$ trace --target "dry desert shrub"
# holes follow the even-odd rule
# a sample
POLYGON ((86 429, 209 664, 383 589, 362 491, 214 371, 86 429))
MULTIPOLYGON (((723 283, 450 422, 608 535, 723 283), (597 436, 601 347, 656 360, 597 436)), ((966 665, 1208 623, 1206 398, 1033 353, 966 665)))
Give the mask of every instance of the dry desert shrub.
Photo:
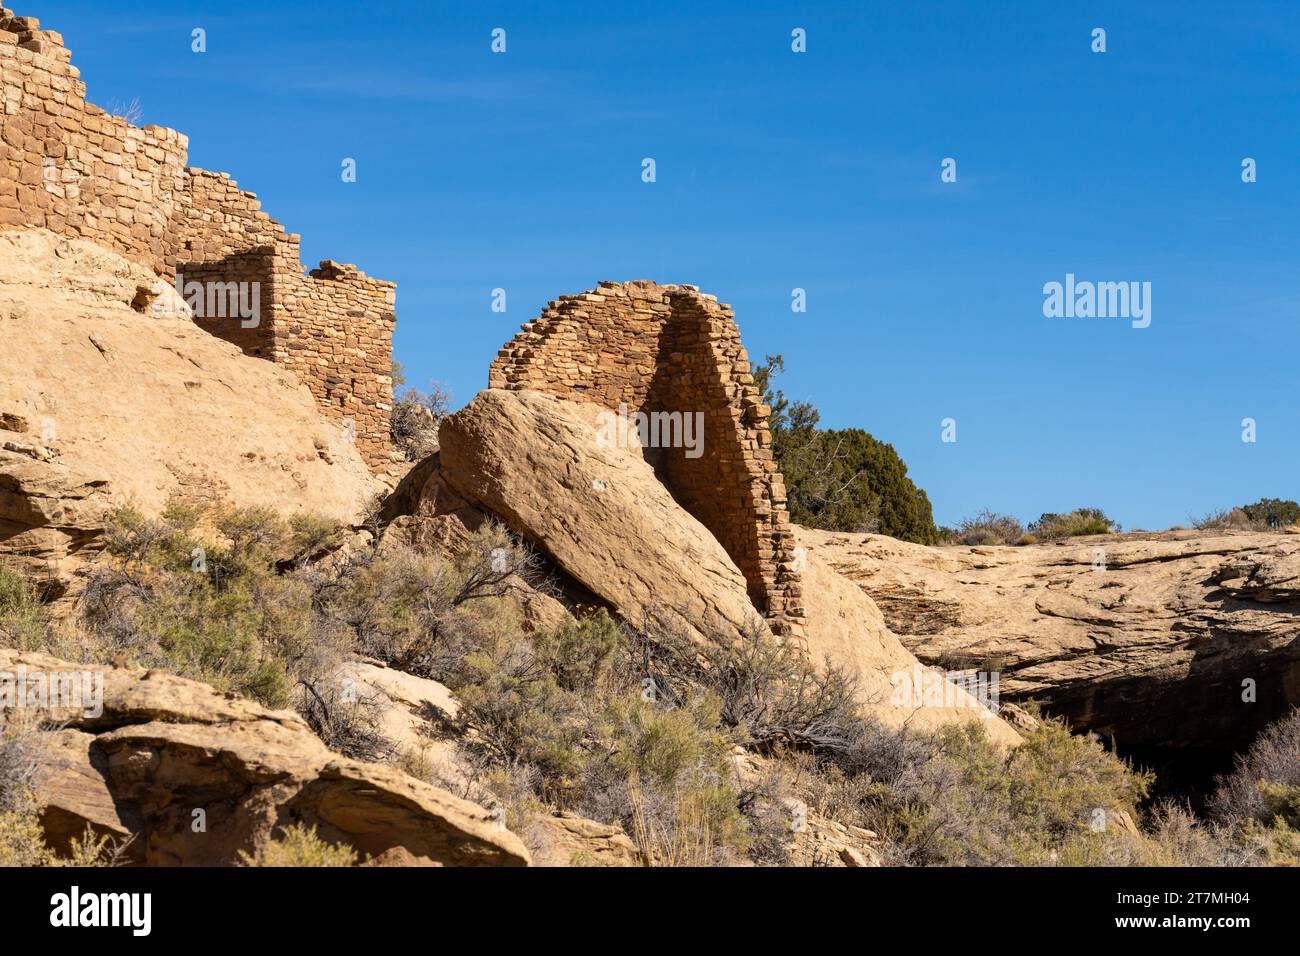
MULTIPOLYGON (((0 570, 0 637, 9 645, 49 650, 77 661, 129 661, 164 668, 270 704, 295 706, 332 749, 361 758, 392 760, 427 780, 439 775, 414 755, 398 755, 378 731, 380 701, 345 697, 337 677, 340 661, 357 652, 448 686, 460 700, 458 765, 445 782, 483 805, 498 806, 518 833, 558 809, 623 826, 650 865, 788 864, 792 859, 787 805, 805 803, 828 820, 876 832, 887 862, 910 865, 1228 865, 1300 860, 1300 719, 1294 715, 1265 732, 1220 787, 1209 823, 1172 804, 1142 809, 1150 779, 1058 721, 1043 720, 1014 751, 991 745, 976 723, 924 735, 884 727, 861 713, 854 681, 841 671, 814 668, 799 648, 760 625, 697 644, 661 608, 635 625, 598 610, 549 631, 525 633, 508 595, 539 571, 536 555, 500 528, 486 523, 455 555, 380 544, 376 535, 344 547, 348 529, 302 516, 287 520, 263 509, 196 508, 176 502, 155 519, 121 508, 108 527, 109 564, 93 578, 73 624, 48 621, 36 594, 15 574, 0 570), (742 782, 735 756, 745 752, 763 768, 758 781, 742 782)), ((39 835, 31 776, 39 762, 31 738, 12 733, 0 749, 0 860, 53 862, 39 835)), ((299 827, 259 856, 253 865, 349 865, 353 861, 299 827)), ((76 851, 90 861, 103 857, 104 846, 88 840, 76 851)))
POLYGON ((1232 773, 1219 778, 1218 788, 1210 801, 1211 810, 1217 818, 1226 822, 1251 818, 1260 819, 1266 813, 1267 801, 1262 791, 1264 785, 1300 787, 1300 709, 1271 724, 1262 731, 1245 754, 1238 755, 1232 773))
POLYGON ((1012 516, 999 514, 986 509, 972 518, 963 519, 956 530, 949 535, 947 543, 975 546, 1008 545, 1016 544, 1025 534, 1025 530, 1018 520, 1012 516))
POLYGON ((985 509, 972 518, 964 519, 956 529, 946 529, 943 535, 944 543, 972 546, 1016 545, 1021 546, 1079 536, 1117 533, 1121 530, 1119 524, 1109 518, 1099 508, 1080 508, 1068 513, 1046 513, 1026 529, 1015 517, 985 509))
POLYGON ((315 827, 308 828, 300 822, 282 830, 280 837, 259 850, 254 856, 240 851, 240 867, 350 867, 357 863, 357 854, 350 846, 329 844, 318 836, 315 827))
POLYGON ((78 662, 159 668, 252 699, 272 708, 294 706, 330 748, 361 760, 395 759, 397 753, 378 729, 380 701, 348 692, 338 674, 343 660, 360 653, 419 676, 453 677, 494 634, 520 631, 503 597, 536 575, 537 555, 490 523, 475 531, 456 558, 398 547, 379 548, 376 535, 345 548, 350 529, 309 515, 281 516, 268 509, 192 504, 175 500, 154 518, 129 505, 110 514, 105 535, 107 559, 90 578, 72 621, 48 621, 34 592, 12 571, 0 569, 0 638, 8 646, 44 651, 78 662))
POLYGON ((1258 736, 1246 753, 1238 755, 1232 772, 1218 779, 1218 787, 1209 802, 1210 812, 1219 823, 1248 828, 1252 835, 1271 845, 1267 849, 1282 855, 1293 854, 1296 862, 1300 862, 1300 844, 1296 841, 1300 830, 1300 708, 1267 726, 1258 736))
POLYGON ((1080 508, 1066 514, 1047 513, 1043 515, 1028 527, 1029 534, 1039 541, 1048 541, 1071 537, 1118 533, 1121 529, 1118 523, 1108 518, 1100 508, 1080 508))
POLYGON ((451 392, 439 383, 433 383, 428 393, 412 388, 405 388, 395 401, 390 420, 391 437, 394 445, 408 461, 421 461, 438 450, 438 430, 443 419, 447 416, 451 400, 451 392))

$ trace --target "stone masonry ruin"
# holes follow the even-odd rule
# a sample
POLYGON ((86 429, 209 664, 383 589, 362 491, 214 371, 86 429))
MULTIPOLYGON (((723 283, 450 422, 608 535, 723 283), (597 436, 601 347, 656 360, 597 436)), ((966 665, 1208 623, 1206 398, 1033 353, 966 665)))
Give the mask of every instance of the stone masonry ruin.
POLYGON ((374 471, 386 468, 391 460, 389 423, 392 407, 391 346, 394 323, 395 284, 370 278, 353 266, 327 261, 305 274, 299 255, 299 240, 261 210, 255 194, 240 190, 228 175, 186 167, 189 140, 177 131, 157 126, 137 128, 85 101, 86 88, 59 33, 41 29, 38 21, 0 7, 0 212, 0 229, 22 226, 91 241, 148 266, 166 280, 215 284, 258 283, 259 322, 245 329, 237 317, 196 317, 197 324, 250 354, 285 366, 307 385, 326 414, 353 434, 361 456, 374 471))
MULTIPOLYGON (((137 128, 85 101, 86 88, 60 35, 0 6, 0 228, 43 228, 62 236, 85 239, 146 265, 168 282, 258 283, 259 323, 246 329, 237 318, 195 317, 200 326, 256 357, 284 365, 308 386, 327 415, 354 433, 359 452, 373 470, 386 470, 393 458, 388 434, 392 402, 391 351, 396 286, 330 260, 306 274, 300 262, 300 236, 288 233, 227 175, 187 167, 188 139, 159 125, 137 128)), ((703 454, 690 458, 683 448, 646 449, 646 457, 681 504, 713 533, 742 571, 752 599, 778 632, 800 634, 804 617, 783 481, 774 461, 767 417, 730 309, 691 286, 603 283, 593 292, 560 298, 501 351, 490 371, 491 387, 536 390, 599 404, 614 411, 703 414, 703 454)))
POLYGON ((745 576, 751 599, 777 633, 802 636, 804 618, 801 584, 787 510, 785 486, 772 452, 768 409, 759 393, 730 307, 688 285, 659 285, 645 280, 624 283, 604 282, 590 292, 559 297, 499 352, 490 369, 489 387, 542 392, 565 399, 590 402, 616 412, 624 405, 628 415, 660 413, 703 414, 703 453, 691 458, 683 447, 645 448, 645 456, 674 497, 715 536, 745 576))

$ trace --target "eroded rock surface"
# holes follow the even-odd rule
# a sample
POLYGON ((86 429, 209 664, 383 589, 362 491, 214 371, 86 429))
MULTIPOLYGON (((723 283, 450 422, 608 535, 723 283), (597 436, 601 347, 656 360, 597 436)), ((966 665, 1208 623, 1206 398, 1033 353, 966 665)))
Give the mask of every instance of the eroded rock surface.
POLYGON ((534 857, 535 865, 557 867, 582 866, 609 867, 624 867, 644 865, 641 853, 622 828, 615 824, 603 824, 566 811, 542 818, 531 827, 530 842, 535 848, 534 857))
POLYGON ((929 686, 916 658, 892 632, 879 609, 866 594, 834 570, 812 538, 797 527, 796 538, 805 553, 803 579, 808 648, 827 663, 837 665, 858 677, 860 700, 866 709, 889 727, 905 726, 920 732, 930 732, 943 725, 978 720, 992 741, 1014 746, 1021 737, 1005 720, 995 716, 993 706, 983 706, 955 684, 942 688, 950 693, 936 704, 925 699, 925 688, 938 685, 939 676, 931 672, 929 686))
MULTIPOLYGON (((295 712, 269 710, 249 701, 223 695, 202 684, 151 670, 110 668, 103 670, 103 712, 87 714, 86 708, 57 712, 66 723, 54 735, 40 795, 45 808, 42 821, 52 846, 63 849, 89 825, 94 832, 129 842, 127 859, 149 865, 228 865, 238 861, 240 851, 255 853, 283 828, 300 822, 314 827, 325 841, 353 846, 361 858, 389 857, 445 865, 528 865, 525 846, 484 808, 417 780, 390 766, 357 762, 329 752, 295 712)), ((0 672, 36 674, 79 672, 84 668, 41 654, 0 649, 0 672)))
POLYGON ((0 480, 0 557, 14 558, 35 579, 62 587, 96 549, 105 510, 129 501, 156 513, 173 493, 201 501, 224 498, 237 505, 265 505, 284 511, 306 511, 341 520, 353 520, 375 489, 374 480, 343 428, 323 416, 306 386, 279 365, 245 356, 237 347, 198 328, 173 290, 145 268, 91 243, 35 230, 0 232, 0 480))
POLYGON ((1251 532, 1176 532, 1107 536, 1025 547, 925 547, 881 536, 800 530, 823 558, 875 600, 891 628, 922 661, 943 666, 992 668, 1002 672, 1001 696, 1014 701, 1037 699, 1051 712, 1067 715, 1077 727, 1114 734, 1121 742, 1145 746, 1240 747, 1261 726, 1300 701, 1300 536, 1251 532))

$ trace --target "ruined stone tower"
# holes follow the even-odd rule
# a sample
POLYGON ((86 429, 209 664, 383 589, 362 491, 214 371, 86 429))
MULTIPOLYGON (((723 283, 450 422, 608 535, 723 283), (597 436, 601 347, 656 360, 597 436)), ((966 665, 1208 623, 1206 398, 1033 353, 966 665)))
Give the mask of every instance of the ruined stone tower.
POLYGON ((86 89, 60 34, 0 6, 0 181, 16 184, 14 191, 0 191, 0 227, 44 228, 60 235, 88 240, 149 266, 170 282, 178 275, 209 288, 256 283, 260 313, 254 326, 226 316, 196 319, 202 327, 257 357, 285 365, 308 386, 324 412, 354 437, 362 458, 376 471, 390 463, 389 423, 392 406, 391 341, 394 324, 395 285, 369 278, 353 266, 327 262, 306 274, 299 258, 299 240, 262 211, 255 195, 239 189, 228 175, 186 167, 188 138, 159 125, 137 128, 85 101, 86 89))
POLYGON ((704 424, 702 454, 692 459, 683 448, 650 448, 644 453, 674 497, 716 537, 744 575, 751 599, 777 633, 801 635, 804 615, 793 533, 790 529, 784 484, 772 454, 768 407, 762 402, 730 307, 688 285, 659 285, 646 280, 623 283, 603 282, 592 292, 560 297, 501 350, 490 368, 489 388, 536 390, 566 399, 594 403, 615 411, 624 405, 629 413, 702 413, 704 424))

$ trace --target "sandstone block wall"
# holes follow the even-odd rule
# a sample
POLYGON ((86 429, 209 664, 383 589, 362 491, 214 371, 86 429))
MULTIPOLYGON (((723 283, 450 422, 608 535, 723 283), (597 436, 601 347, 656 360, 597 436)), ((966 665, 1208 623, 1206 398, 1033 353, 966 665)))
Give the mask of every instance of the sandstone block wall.
POLYGON ((0 120, 0 225, 46 228, 58 234, 84 238, 157 268, 162 264, 169 225, 183 189, 183 174, 188 142, 180 133, 154 125, 139 129, 85 101, 85 87, 59 34, 39 28, 39 23, 0 7, 0 86, 3 110, 0 120))
POLYGON ((305 275, 300 260, 300 235, 291 234, 262 210, 255 194, 240 189, 228 175, 189 168, 167 250, 167 272, 200 281, 259 282, 262 317, 257 328, 244 328, 236 318, 199 319, 199 324, 251 354, 288 366, 308 385, 328 415, 348 426, 364 459, 376 470, 390 462, 389 424, 392 407, 392 336, 395 324, 395 284, 368 277, 354 266, 325 261, 305 275))
POLYGON ((804 618, 800 577, 795 560, 795 541, 789 525, 784 484, 773 456, 767 409, 759 395, 731 308, 691 286, 635 281, 626 283, 604 282, 588 293, 559 297, 500 351, 489 372, 489 388, 538 390, 562 398, 592 402, 616 412, 625 404, 628 412, 704 414, 703 454, 689 458, 685 447, 648 448, 645 455, 680 503, 715 535, 745 576, 752 599, 778 633, 802 635, 804 618))
POLYGON ((325 261, 305 276, 299 271, 277 273, 273 286, 275 340, 272 360, 283 363, 309 385, 313 393, 333 417, 351 423, 361 455, 375 469, 391 461, 390 424, 393 397, 392 364, 392 339, 395 323, 395 284, 369 278, 354 265, 325 261))
POLYGON ((287 365, 307 384, 326 413, 354 433, 359 452, 374 470, 390 463, 389 421, 392 407, 391 341, 394 324, 395 285, 370 278, 355 268, 327 261, 308 274, 301 265, 298 235, 289 234, 262 209, 255 195, 238 188, 228 175, 186 167, 188 140, 184 135, 156 125, 137 128, 85 101, 86 88, 59 33, 40 29, 39 21, 0 10, 0 227, 45 228, 58 234, 87 239, 149 266, 170 281, 180 272, 187 283, 258 283, 260 317, 256 326, 247 327, 236 317, 200 317, 197 323, 251 355, 287 365))

